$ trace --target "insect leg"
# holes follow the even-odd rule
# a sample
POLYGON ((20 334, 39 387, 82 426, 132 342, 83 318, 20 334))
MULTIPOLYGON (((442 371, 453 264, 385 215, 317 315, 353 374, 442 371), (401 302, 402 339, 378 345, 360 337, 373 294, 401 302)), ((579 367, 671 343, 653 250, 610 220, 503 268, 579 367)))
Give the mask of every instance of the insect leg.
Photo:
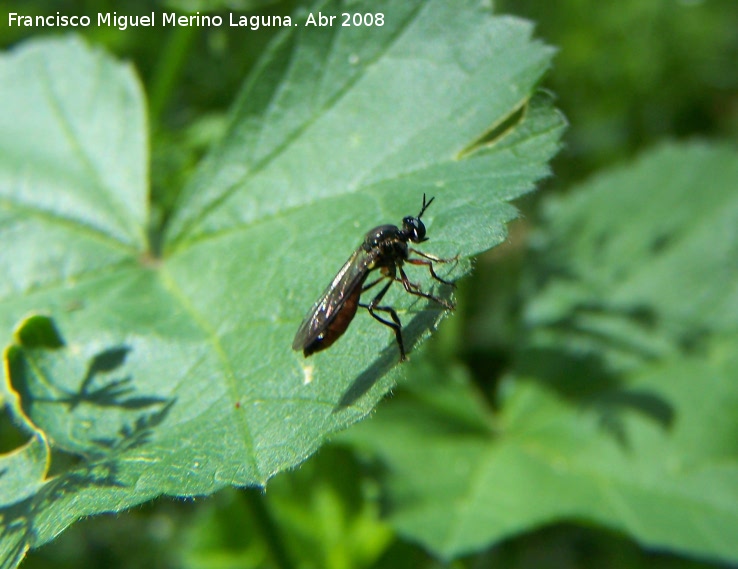
POLYGON ((362 288, 362 292, 368 290, 373 287, 384 279, 388 277, 382 276, 368 284, 364 285, 362 288))
MULTIPOLYGON (((409 280, 402 267, 399 267, 400 275, 400 279, 395 279, 400 281, 408 293, 435 301, 443 306, 447 309, 451 310, 455 309, 454 305, 443 299, 422 291, 418 286, 411 282, 409 280)), ((446 282, 439 278, 442 282, 446 282)))
POLYGON ((433 262, 446 263, 457 261, 459 258, 444 259, 435 257, 421 252, 411 248, 410 251, 421 256, 426 258, 428 260, 418 259, 407 259, 406 262, 416 265, 422 265, 427 266, 432 277, 436 280, 444 284, 455 287, 455 284, 440 277, 434 272, 433 262))
MULTIPOLYGON (((404 345, 401 332, 401 322, 396 312, 393 308, 386 306, 376 306, 386 294, 395 279, 391 278, 387 283, 372 300, 369 304, 360 303, 359 306, 366 308, 369 312, 371 316, 381 323, 393 329, 400 352, 400 361, 406 360, 404 345), (378 315, 375 311, 379 311, 386 312, 391 316, 392 322, 378 315)), ((372 286, 380 281, 376 281, 369 286, 372 286)))
POLYGON ((457 262, 459 256, 457 255, 451 258, 442 258, 429 254, 423 252, 413 248, 409 248, 409 251, 420 256, 430 260, 434 262, 442 263, 446 263, 457 262))
POLYGON ((400 352, 400 360, 402 361, 406 360, 406 357, 404 348, 404 344, 401 332, 401 323, 397 314, 393 308, 386 306, 381 306, 371 307, 368 305, 360 305, 366 307, 373 318, 374 318, 381 323, 393 329, 400 352), (375 310, 389 313, 393 321, 393 323, 383 318, 375 313, 375 310))

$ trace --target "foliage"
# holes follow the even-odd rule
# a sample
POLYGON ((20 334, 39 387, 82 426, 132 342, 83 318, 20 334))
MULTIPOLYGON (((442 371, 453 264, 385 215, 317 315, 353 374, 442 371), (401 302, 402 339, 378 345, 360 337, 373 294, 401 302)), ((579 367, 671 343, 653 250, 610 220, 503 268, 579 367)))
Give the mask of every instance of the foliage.
MULTIPOLYGON (((6 329, 21 321, 6 355, 8 409, 36 442, 21 449, 23 464, 8 463, 4 476, 14 491, 4 513, 6 560, 21 556, 25 549, 43 544, 78 519, 91 514, 122 509, 163 494, 185 496, 208 494, 227 485, 264 485, 270 477, 305 460, 327 436, 366 415, 394 382, 398 357, 392 337, 361 319, 338 347, 307 362, 289 347, 301 315, 357 241, 356 229, 418 210, 421 195, 434 194, 438 205, 424 217, 439 256, 459 255, 454 277, 469 270, 463 259, 504 240, 504 223, 516 215, 507 201, 531 189, 557 146, 562 122, 546 96, 533 97, 535 86, 550 59, 551 50, 530 39, 530 25, 511 18, 497 18, 470 3, 463 11, 439 3, 407 3, 369 37, 360 28, 308 29, 278 37, 245 84, 222 138, 180 195, 163 235, 147 237, 146 139, 143 97, 133 71, 75 39, 38 41, 18 48, 5 57, 2 123, 8 142, 3 175, 4 275, 0 319, 6 329), (49 461, 55 476, 45 477, 49 461)), ((416 345, 441 318, 441 309, 392 295, 405 318, 407 346, 416 345)), ((319 6, 327 12, 338 8, 330 1, 319 6)))
MULTIPOLYGON (((548 96, 537 90, 553 51, 531 37, 530 23, 492 14, 476 2, 339 3, 259 2, 258 13, 305 17, 307 10, 383 11, 391 17, 383 29, 276 29, 79 29, 86 39, 40 37, 59 30, 0 28, 1 59, 0 262, 0 320, 6 335, 5 413, 0 413, 0 554, 6 566, 89 513, 121 512, 156 496, 196 497, 226 486, 258 485, 321 449, 297 469, 279 474, 263 489, 225 489, 206 499, 152 500, 122 515, 88 517, 27 557, 24 567, 441 567, 532 567, 705 567, 693 558, 736 563, 735 368, 736 147, 728 143, 668 144, 572 188, 572 181, 667 137, 736 135, 738 83, 734 67, 737 15, 735 2, 628 1, 597 8, 572 0, 558 6, 535 2, 495 3, 495 13, 518 11, 537 23, 538 34, 560 48, 548 80, 573 124, 549 187, 544 200, 517 200, 529 213, 491 254, 479 254, 503 241, 516 210, 506 202, 530 191, 558 146, 562 123, 548 96), (341 342, 306 361, 288 348, 299 320, 368 228, 417 213, 423 191, 437 198, 425 216, 430 238, 423 251, 462 257, 453 271, 458 309, 426 342, 444 314, 397 291, 388 300, 398 308, 413 348, 410 362, 398 367, 392 334, 360 313, 341 342), (366 415, 399 380, 392 396, 367 420, 343 430, 366 415), (134 62, 123 64, 99 46, 134 62)), ((125 12, 243 9, 253 1, 133 0, 125 12)), ((82 10, 78 2, 9 1, 8 11, 44 14, 82 10)), ((109 3, 88 1, 84 11, 113 11, 109 3)), ((433 283, 420 271, 412 272, 426 288, 433 283)))
POLYGON ((728 561, 738 557, 734 536, 738 523, 738 448, 734 435, 738 425, 731 410, 738 402, 738 359, 733 351, 738 331, 738 272, 733 261, 738 241, 734 229, 738 221, 738 163, 734 146, 662 148, 635 165, 603 176, 560 200, 548 200, 535 280, 541 284, 525 305, 526 333, 521 337, 514 365, 498 388, 502 394, 499 413, 491 411, 462 368, 420 368, 404 394, 383 406, 375 418, 346 432, 341 438, 366 450, 388 468, 385 477, 391 521, 399 531, 448 559, 554 519, 587 519, 624 531, 645 544, 728 561), (696 194, 695 182, 704 171, 711 171, 713 183, 700 193, 700 210, 688 196, 696 194))

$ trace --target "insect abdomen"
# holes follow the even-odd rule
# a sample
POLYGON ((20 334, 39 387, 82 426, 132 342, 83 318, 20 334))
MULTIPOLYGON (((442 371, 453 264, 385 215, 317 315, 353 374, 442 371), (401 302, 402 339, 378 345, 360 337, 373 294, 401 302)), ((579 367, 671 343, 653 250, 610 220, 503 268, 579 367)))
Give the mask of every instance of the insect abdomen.
POLYGON ((303 352, 304 356, 307 357, 314 353, 325 349, 329 347, 339 338, 343 335, 356 314, 362 289, 363 279, 354 289, 344 302, 342 306, 333 319, 323 332, 311 342, 304 347, 303 352))

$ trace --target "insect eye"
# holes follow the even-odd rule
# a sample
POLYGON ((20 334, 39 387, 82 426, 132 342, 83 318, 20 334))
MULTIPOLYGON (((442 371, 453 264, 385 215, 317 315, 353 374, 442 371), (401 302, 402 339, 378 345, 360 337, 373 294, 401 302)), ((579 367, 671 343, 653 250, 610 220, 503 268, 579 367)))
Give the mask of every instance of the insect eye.
POLYGON ((425 239, 426 229, 420 218, 409 217, 403 218, 403 225, 405 230, 409 236, 410 240, 414 242, 420 242, 425 239))

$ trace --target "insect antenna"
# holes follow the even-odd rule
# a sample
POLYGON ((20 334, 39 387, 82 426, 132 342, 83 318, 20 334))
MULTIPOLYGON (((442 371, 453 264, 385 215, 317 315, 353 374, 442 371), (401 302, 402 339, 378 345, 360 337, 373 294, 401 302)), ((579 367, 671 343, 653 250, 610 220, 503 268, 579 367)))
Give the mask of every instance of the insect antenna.
POLYGON ((416 219, 420 219, 423 214, 430 204, 434 201, 435 197, 433 197, 429 200, 426 203, 426 195, 424 192, 423 197, 423 204, 421 209, 416 219))

